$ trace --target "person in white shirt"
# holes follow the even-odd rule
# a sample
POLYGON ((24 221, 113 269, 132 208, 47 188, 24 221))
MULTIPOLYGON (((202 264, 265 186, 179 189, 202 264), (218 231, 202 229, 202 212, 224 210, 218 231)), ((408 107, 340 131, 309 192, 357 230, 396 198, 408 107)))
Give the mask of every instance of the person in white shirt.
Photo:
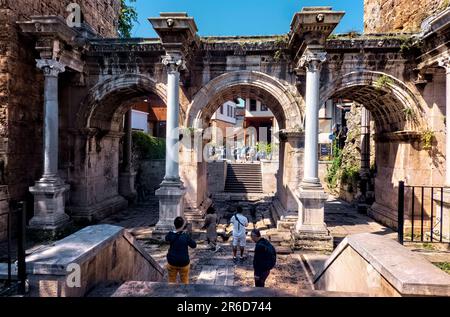
POLYGON ((240 248, 240 259, 241 261, 245 260, 244 256, 244 252, 246 244, 246 228, 248 225, 248 219, 242 214, 243 210, 241 206, 236 206, 236 212, 230 220, 233 225, 233 261, 237 262, 237 251, 238 245, 240 248))

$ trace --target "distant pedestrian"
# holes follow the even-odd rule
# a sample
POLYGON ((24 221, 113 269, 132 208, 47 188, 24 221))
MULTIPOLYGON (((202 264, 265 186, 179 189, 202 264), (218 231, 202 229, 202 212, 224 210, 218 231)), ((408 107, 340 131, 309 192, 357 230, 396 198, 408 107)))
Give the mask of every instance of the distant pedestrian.
POLYGON ((245 248, 246 244, 246 228, 248 225, 248 219, 242 214, 243 210, 241 206, 236 206, 236 213, 232 217, 230 221, 233 225, 233 260, 237 263, 237 251, 238 245, 240 248, 240 259, 241 261, 245 260, 244 255, 245 248))
POLYGON ((269 275, 271 270, 275 267, 276 263, 276 251, 272 244, 267 240, 261 237, 261 232, 257 229, 253 229, 251 233, 251 239, 256 243, 255 247, 253 263, 254 271, 255 287, 265 287, 265 283, 269 275))
POLYGON ((217 224, 218 220, 216 212, 214 206, 210 206, 207 210, 204 224, 203 229, 206 229, 207 239, 208 244, 213 252, 217 252, 221 249, 217 242, 217 224))
POLYGON ((174 221, 175 228, 176 230, 167 234, 165 238, 165 241, 170 243, 170 247, 167 256, 168 265, 167 266, 169 283, 176 283, 178 274, 180 275, 181 284, 189 284, 190 262, 188 247, 192 248, 196 248, 197 245, 195 241, 191 238, 189 230, 190 226, 183 217, 177 217, 174 221))

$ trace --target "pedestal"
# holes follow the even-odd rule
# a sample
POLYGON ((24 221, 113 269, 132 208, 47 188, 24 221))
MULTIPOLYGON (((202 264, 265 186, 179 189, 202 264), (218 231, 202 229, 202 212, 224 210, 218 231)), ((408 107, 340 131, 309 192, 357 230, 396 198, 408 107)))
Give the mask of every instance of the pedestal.
POLYGON ((299 215, 294 234, 294 248, 298 249, 318 251, 333 251, 333 239, 328 230, 324 221, 324 205, 329 195, 322 189, 315 190, 311 189, 305 189, 301 188, 297 193, 300 202, 299 207, 299 215))
POLYGON ((119 176, 119 194, 125 198, 130 202, 133 202, 137 196, 135 188, 135 181, 136 173, 130 172, 121 172, 119 176))
POLYGON ((165 235, 170 231, 174 230, 174 219, 179 216, 183 216, 184 212, 184 198, 186 191, 182 184, 165 184, 163 183, 160 188, 156 191, 155 195, 159 198, 159 220, 154 229, 153 235, 165 235))
POLYGON ((31 229, 50 231, 57 231, 63 229, 70 222, 70 218, 65 212, 65 192, 69 190, 69 185, 65 184, 62 181, 53 183, 37 182, 35 186, 29 188, 30 192, 34 195, 34 217, 30 220, 29 227, 31 229))

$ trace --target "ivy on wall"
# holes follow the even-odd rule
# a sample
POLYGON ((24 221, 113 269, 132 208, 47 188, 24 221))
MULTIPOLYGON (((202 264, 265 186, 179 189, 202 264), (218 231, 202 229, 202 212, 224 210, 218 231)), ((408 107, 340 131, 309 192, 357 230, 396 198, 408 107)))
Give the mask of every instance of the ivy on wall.
POLYGON ((152 137, 145 133, 141 132, 133 132, 132 136, 133 148, 133 154, 135 158, 140 160, 153 159, 165 159, 166 147, 165 139, 161 138, 152 137))

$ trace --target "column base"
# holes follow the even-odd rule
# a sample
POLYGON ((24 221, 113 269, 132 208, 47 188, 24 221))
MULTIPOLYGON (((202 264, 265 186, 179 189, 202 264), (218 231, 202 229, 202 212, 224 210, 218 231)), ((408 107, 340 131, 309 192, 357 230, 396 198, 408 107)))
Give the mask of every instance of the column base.
POLYGON ((135 189, 135 179, 136 173, 132 172, 124 172, 119 174, 119 194, 129 201, 132 202, 136 199, 137 195, 137 193, 135 189))
POLYGON ((181 182, 176 183, 164 181, 159 189, 154 193, 159 199, 159 220, 155 227, 152 234, 155 235, 164 235, 171 231, 175 229, 173 223, 175 218, 184 215, 184 198, 186 191, 181 182))
POLYGON ((67 225, 70 221, 70 217, 65 212, 65 193, 70 189, 69 185, 63 183, 63 181, 59 179, 49 182, 42 178, 40 181, 36 182, 35 186, 28 188, 34 197, 34 208, 35 216, 30 220, 29 227, 30 229, 34 229, 54 231, 59 230, 67 225))
POLYGON ((324 209, 325 203, 328 198, 328 195, 322 188, 310 189, 301 188, 297 193, 300 202, 299 209, 299 215, 293 235, 294 243, 294 248, 298 249, 320 251, 333 251, 333 238, 330 234, 324 221, 324 209))
POLYGON ((300 185, 300 188, 304 190, 322 190, 324 189, 318 178, 316 179, 303 179, 300 185))

